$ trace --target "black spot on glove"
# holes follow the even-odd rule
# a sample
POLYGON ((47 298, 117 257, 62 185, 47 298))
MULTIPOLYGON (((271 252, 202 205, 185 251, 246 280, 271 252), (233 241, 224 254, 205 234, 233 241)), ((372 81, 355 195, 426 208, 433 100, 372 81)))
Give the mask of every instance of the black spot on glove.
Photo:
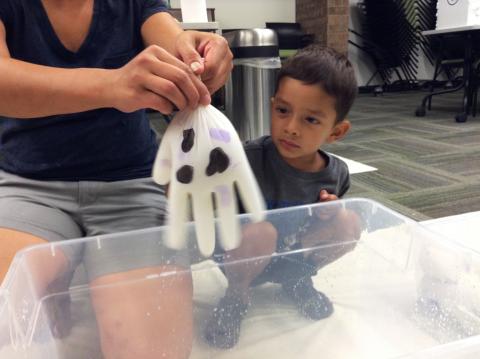
POLYGON ((194 144, 195 133, 193 129, 188 129, 183 131, 183 139, 182 144, 181 146, 184 153, 188 153, 192 148, 194 144))
POLYGON ((219 147, 217 147, 210 152, 210 157, 209 164, 206 170, 207 176, 211 176, 218 172, 221 173, 225 171, 228 167, 230 162, 229 158, 225 152, 219 147))
POLYGON ((192 182, 194 170, 192 166, 185 165, 178 170, 176 174, 177 180, 179 182, 184 184, 188 184, 192 182))

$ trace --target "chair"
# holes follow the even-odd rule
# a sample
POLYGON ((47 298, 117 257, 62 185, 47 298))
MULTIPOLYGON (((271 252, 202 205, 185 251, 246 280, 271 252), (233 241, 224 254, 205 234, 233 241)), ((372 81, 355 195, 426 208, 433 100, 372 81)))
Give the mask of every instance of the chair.
POLYGON ((416 83, 419 52, 417 30, 415 23, 411 18, 415 8, 410 4, 411 0, 365 0, 357 4, 362 26, 361 32, 349 29, 349 33, 355 34, 358 40, 349 40, 349 43, 364 51, 369 55, 376 67, 376 71, 370 79, 368 85, 378 73, 381 77, 384 85, 375 87, 376 93, 382 92, 383 88, 397 86, 412 88, 416 83), (397 76, 397 80, 392 82, 393 73, 397 76))
POLYGON ((463 69, 464 63, 464 47, 463 43, 456 40, 447 38, 437 39, 433 38, 430 42, 430 48, 432 51, 434 58, 435 65, 433 77, 429 84, 430 95, 425 96, 420 106, 416 109, 415 114, 418 117, 422 117, 426 115, 426 110, 431 110, 432 106, 432 100, 433 96, 455 92, 463 88, 462 76, 456 76, 463 69), (439 91, 434 93, 435 86, 439 83, 438 79, 442 73, 446 76, 447 81, 445 91, 439 91))
POLYGON ((465 122, 467 117, 470 113, 476 117, 478 92, 478 87, 480 80, 480 65, 478 61, 480 54, 480 48, 477 44, 480 37, 476 36, 469 47, 470 49, 472 61, 470 62, 471 70, 469 70, 467 78, 464 74, 466 63, 466 42, 462 37, 457 34, 444 34, 440 36, 434 36, 431 42, 436 55, 436 63, 433 80, 430 86, 430 93, 423 98, 421 103, 414 113, 418 117, 422 117, 426 115, 426 109, 431 110, 431 104, 433 96, 441 95, 456 92, 464 89, 464 112, 454 117, 457 122, 465 122), (446 74, 448 82, 452 84, 449 89, 433 92, 433 88, 438 77, 443 72, 446 74), (462 76, 456 75, 462 70, 462 76))

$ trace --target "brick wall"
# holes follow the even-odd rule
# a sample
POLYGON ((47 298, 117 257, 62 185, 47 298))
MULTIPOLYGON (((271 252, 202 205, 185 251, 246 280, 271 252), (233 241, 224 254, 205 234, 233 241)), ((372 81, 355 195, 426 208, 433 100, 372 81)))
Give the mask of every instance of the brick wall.
POLYGON ((296 0, 296 21, 299 22, 306 33, 310 33, 315 35, 315 41, 323 45, 329 46, 343 53, 347 53, 348 49, 348 33, 349 11, 349 0, 296 0))

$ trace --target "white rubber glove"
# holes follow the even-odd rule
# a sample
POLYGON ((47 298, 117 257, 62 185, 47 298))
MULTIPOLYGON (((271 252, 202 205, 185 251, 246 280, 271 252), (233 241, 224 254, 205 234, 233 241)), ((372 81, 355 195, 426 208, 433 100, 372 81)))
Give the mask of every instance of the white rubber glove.
POLYGON ((214 193, 216 207, 220 228, 220 243, 225 250, 235 249, 240 243, 240 230, 237 218, 238 208, 234 185, 237 187, 246 210, 252 213, 254 220, 261 221, 264 217, 264 200, 255 178, 250 167, 241 142, 231 122, 218 110, 212 106, 199 106, 195 111, 187 110, 179 112, 168 126, 159 148, 153 169, 153 178, 156 183, 164 185, 169 183, 169 226, 166 244, 171 248, 180 249, 184 247, 186 242, 185 224, 189 219, 189 195, 191 196, 198 246, 204 256, 212 255, 215 245, 214 206, 211 198, 214 193))

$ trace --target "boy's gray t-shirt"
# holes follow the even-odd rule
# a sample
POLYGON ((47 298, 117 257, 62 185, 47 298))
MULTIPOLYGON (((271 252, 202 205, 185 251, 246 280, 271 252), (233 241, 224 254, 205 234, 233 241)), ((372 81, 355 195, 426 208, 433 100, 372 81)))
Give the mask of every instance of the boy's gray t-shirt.
POLYGON ((264 136, 254 140, 247 142, 244 147, 250 164, 264 196, 266 203, 268 209, 274 209, 316 203, 319 199, 319 194, 322 189, 327 190, 329 194, 334 194, 341 197, 346 193, 350 185, 349 174, 347 165, 341 160, 331 155, 320 150, 320 154, 326 159, 326 167, 322 170, 318 172, 304 172, 294 168, 283 160, 275 146, 270 136, 264 136))
MULTIPOLYGON (((244 147, 249 161, 264 197, 268 209, 274 209, 311 204, 319 202, 319 193, 323 188, 331 194, 335 194, 340 198, 346 193, 350 185, 348 166, 341 160, 321 150, 318 151, 326 160, 326 167, 318 172, 305 172, 294 168, 284 161, 275 146, 270 136, 264 136, 254 140, 247 142, 244 147)), ((316 220, 303 210, 298 210, 279 213, 270 213, 266 219, 275 226, 278 234, 277 248, 278 252, 288 251, 297 241, 297 236, 312 220, 316 220)))

